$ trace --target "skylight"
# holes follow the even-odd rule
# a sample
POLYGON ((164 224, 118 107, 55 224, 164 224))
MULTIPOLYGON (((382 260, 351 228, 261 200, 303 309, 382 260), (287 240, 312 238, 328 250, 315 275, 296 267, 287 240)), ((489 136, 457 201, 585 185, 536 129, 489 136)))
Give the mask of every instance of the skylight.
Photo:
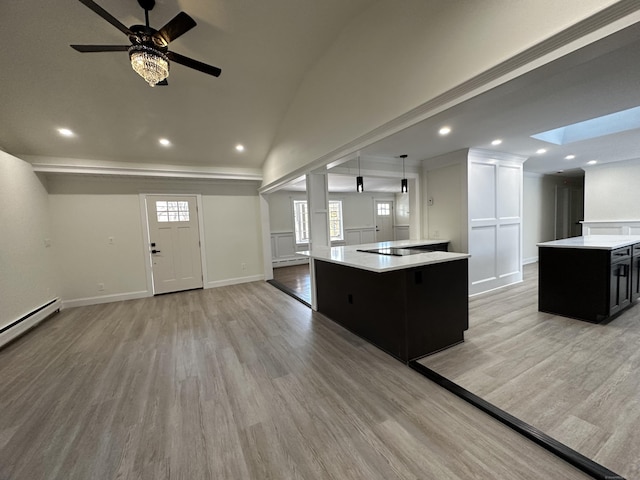
POLYGON ((579 141, 586 140, 634 129, 640 128, 640 106, 614 113, 540 133, 530 136, 533 138, 558 145, 564 145, 579 141))

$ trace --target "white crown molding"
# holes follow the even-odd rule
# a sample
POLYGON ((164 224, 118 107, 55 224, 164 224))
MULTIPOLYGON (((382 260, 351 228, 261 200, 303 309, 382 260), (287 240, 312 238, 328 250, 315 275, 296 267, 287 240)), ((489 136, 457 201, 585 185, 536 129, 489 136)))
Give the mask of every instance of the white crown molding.
POLYGON ((173 178, 212 179, 243 180, 262 181, 262 173, 247 173, 199 170, 143 168, 125 167, 93 166, 65 165, 59 164, 57 165, 34 163, 32 165, 34 172, 41 173, 70 174, 106 175, 117 176, 131 176, 173 178))

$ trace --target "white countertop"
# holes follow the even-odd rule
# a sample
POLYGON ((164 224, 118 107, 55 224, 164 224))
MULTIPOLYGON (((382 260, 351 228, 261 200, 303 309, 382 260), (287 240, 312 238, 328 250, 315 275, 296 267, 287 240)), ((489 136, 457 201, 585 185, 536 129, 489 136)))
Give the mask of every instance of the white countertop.
POLYGON ((640 242, 640 236, 634 235, 592 235, 590 236, 573 237, 559 240, 540 243, 537 244, 538 247, 571 248, 596 249, 612 250, 632 245, 640 242))
POLYGON ((317 259, 380 273, 420 266, 469 258, 470 254, 436 251, 400 256, 385 255, 358 251, 359 250, 389 247, 404 248, 434 244, 444 243, 448 240, 404 240, 398 241, 383 242, 359 245, 332 247, 315 247, 310 251, 298 252, 298 254, 317 259))

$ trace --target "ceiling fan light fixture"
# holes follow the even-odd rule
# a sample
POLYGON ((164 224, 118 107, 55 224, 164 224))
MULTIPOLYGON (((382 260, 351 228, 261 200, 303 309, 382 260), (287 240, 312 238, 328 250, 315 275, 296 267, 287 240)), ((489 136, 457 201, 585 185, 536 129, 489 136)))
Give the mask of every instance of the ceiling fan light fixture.
POLYGON ((167 78, 169 74, 169 61, 168 56, 156 49, 143 45, 132 45, 128 50, 131 63, 133 70, 141 76, 152 87, 167 78))

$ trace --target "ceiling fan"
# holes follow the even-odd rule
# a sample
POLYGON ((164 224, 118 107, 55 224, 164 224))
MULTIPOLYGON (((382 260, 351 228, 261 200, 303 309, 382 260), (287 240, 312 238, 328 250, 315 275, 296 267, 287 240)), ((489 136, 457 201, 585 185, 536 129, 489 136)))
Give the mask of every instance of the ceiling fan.
POLYGON ((72 45, 70 46, 81 53, 128 51, 132 68, 152 86, 159 85, 167 85, 167 78, 169 74, 169 60, 182 65, 216 77, 221 74, 221 69, 198 61, 168 50, 168 44, 196 26, 196 22, 184 12, 179 13, 163 27, 157 30, 149 26, 149 11, 155 7, 155 0, 138 0, 138 4, 145 10, 145 25, 134 25, 129 28, 123 24, 92 0, 78 0, 83 4, 128 36, 132 45, 72 45))

